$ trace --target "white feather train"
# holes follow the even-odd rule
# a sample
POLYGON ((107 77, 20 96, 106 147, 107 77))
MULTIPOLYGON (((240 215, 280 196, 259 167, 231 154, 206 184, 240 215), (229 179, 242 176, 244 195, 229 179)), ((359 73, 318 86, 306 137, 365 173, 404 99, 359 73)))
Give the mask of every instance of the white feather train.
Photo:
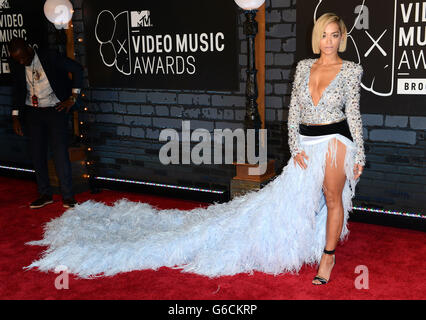
MULTIPOLYGON (((225 203, 216 203, 204 208, 185 210, 172 209, 160 210, 146 203, 131 202, 125 199, 119 200, 112 206, 92 201, 87 201, 67 211, 61 216, 45 224, 44 239, 26 243, 32 245, 48 246, 42 257, 23 269, 37 268, 42 271, 54 270, 59 266, 66 266, 68 271, 82 278, 114 275, 118 273, 144 269, 156 269, 165 266, 211 277, 258 271, 275 275, 288 272, 297 272, 303 264, 318 264, 324 248, 327 210, 322 190, 326 155, 329 143, 334 136, 346 145, 345 169, 347 178, 342 195, 344 210, 344 221, 341 240, 349 234, 346 224, 357 181, 353 180, 355 149, 353 142, 338 134, 318 137, 300 137, 302 146, 309 158, 306 170, 302 169, 290 159, 281 174, 259 191, 253 191, 225 203)), ((331 152, 336 153, 335 148, 330 148, 331 152)))

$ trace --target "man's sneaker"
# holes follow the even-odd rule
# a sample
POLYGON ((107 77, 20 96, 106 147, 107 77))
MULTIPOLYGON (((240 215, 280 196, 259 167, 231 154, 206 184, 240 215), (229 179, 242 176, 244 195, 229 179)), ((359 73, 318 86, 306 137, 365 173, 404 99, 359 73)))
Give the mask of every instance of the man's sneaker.
POLYGON ((75 199, 73 198, 69 198, 71 199, 63 199, 63 207, 68 208, 73 208, 77 203, 75 199))
POLYGON ((33 209, 44 207, 45 205, 53 203, 53 199, 52 196, 47 195, 43 195, 34 201, 30 203, 30 208, 33 209))

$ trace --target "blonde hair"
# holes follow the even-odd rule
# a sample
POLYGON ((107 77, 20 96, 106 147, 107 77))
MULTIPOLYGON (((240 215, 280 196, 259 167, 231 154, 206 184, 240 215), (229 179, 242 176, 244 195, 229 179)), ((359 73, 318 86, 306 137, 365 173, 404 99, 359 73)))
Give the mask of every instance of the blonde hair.
POLYGON ((345 24, 340 17, 333 13, 324 13, 321 17, 317 19, 314 25, 312 33, 312 49, 315 54, 320 54, 320 41, 326 27, 330 23, 336 22, 339 27, 340 32, 342 36, 342 39, 338 51, 343 53, 346 49, 347 39, 347 29, 345 24))

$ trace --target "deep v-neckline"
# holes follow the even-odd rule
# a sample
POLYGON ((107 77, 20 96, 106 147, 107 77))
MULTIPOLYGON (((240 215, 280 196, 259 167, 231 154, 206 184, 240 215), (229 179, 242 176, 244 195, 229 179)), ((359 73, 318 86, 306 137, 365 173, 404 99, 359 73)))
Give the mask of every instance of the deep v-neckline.
POLYGON ((323 96, 328 88, 331 86, 338 77, 342 71, 343 69, 344 64, 344 60, 342 58, 342 63, 338 73, 335 76, 330 82, 324 89, 321 93, 320 98, 315 106, 312 96, 312 94, 310 88, 310 79, 312 67, 314 63, 318 61, 318 59, 316 59, 309 67, 309 72, 307 82, 307 88, 310 100, 314 108, 318 107, 322 100, 323 96))

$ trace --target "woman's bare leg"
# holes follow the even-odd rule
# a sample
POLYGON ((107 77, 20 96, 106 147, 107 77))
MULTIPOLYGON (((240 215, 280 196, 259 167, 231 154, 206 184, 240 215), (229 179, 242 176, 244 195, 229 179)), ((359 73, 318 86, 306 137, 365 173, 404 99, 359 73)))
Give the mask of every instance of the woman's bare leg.
MULTIPOLYGON (((326 201, 327 209, 326 238, 325 250, 334 250, 336 247, 340 237, 343 225, 344 213, 342 198, 342 193, 346 179, 346 175, 344 169, 344 163, 346 151, 346 146, 336 138, 330 141, 329 145, 337 143, 336 162, 332 161, 331 152, 327 152, 325 172, 323 185, 323 189, 326 201)), ((318 276, 326 279, 330 278, 331 271, 334 264, 333 255, 323 254, 318 271, 318 276)), ((314 280, 313 283, 320 284, 319 280, 314 280)))

